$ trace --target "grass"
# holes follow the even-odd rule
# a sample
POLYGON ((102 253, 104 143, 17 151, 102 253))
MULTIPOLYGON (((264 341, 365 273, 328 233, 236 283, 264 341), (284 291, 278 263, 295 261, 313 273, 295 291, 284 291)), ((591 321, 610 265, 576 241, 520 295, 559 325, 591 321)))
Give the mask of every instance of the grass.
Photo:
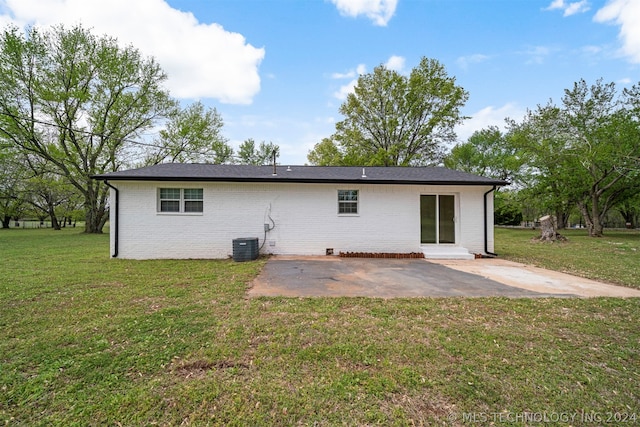
MULTIPOLYGON (((567 425, 596 425, 632 417, 640 424, 640 299, 507 299, 501 298, 397 299, 391 300, 356 298, 246 298, 246 288, 265 261, 238 263, 226 260, 140 261, 108 259, 108 235, 82 235, 75 230, 11 230, 0 232, 0 425, 93 425, 481 425, 524 425, 523 417, 563 417, 567 425)), ((520 234, 500 231, 497 246, 514 258, 520 234)))
POLYGON ((606 230, 603 238, 592 238, 588 236, 585 230, 561 230, 561 234, 568 238, 568 242, 544 243, 537 243, 531 242, 531 238, 540 235, 538 230, 530 230, 497 228, 495 232, 496 244, 496 251, 503 258, 564 272, 592 279, 640 289, 640 231, 626 231, 606 230))

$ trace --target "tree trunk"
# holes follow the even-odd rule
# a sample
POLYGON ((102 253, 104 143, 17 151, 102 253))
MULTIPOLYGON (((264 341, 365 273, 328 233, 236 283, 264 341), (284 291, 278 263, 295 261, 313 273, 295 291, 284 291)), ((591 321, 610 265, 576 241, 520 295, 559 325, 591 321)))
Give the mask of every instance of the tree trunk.
POLYGON ((557 224, 557 229, 565 229, 567 226, 569 218, 569 213, 565 211, 558 211, 556 212, 557 224))
POLYGON ((85 233, 91 233, 102 234, 102 227, 104 224, 104 222, 100 220, 102 219, 100 213, 93 209, 89 206, 86 213, 85 218, 85 233))
POLYGON ((603 235, 603 225, 600 220, 599 216, 595 216, 593 221, 592 224, 592 228, 589 229, 589 236, 592 237, 602 237, 603 235))
POLYGON ((636 217, 635 213, 633 209, 626 206, 621 206, 623 207, 618 208, 618 212, 620 213, 624 220, 627 228, 635 228, 636 221, 636 217))
POLYGON ((557 226, 556 219, 553 215, 548 215, 543 217, 539 218, 541 229, 541 235, 534 239, 543 242, 567 241, 567 239, 563 236, 557 232, 557 226))
POLYGON ((48 197, 46 198, 47 206, 47 212, 50 218, 53 230, 61 230, 61 227, 56 215, 55 210, 55 203, 53 197, 48 197))
POLYGON ((6 215, 2 217, 2 227, 3 229, 7 229, 10 227, 10 223, 11 217, 6 215))
POLYGON ((541 226, 541 232, 540 241, 556 241, 557 228, 555 223, 555 219, 552 215, 547 215, 539 219, 541 226))
POLYGON ((88 182, 87 189, 85 196, 85 207, 86 211, 85 218, 85 233, 89 233, 102 234, 104 225, 106 222, 106 212, 100 199, 99 183, 92 182, 88 182))
POLYGON ((591 237, 603 237, 603 230, 604 226, 603 222, 604 216, 606 212, 601 211, 599 203, 601 194, 595 193, 592 196, 592 207, 593 229, 593 234, 590 234, 591 237))
POLYGON ((49 215, 51 222, 51 223, 53 230, 61 230, 61 227, 54 210, 53 207, 50 207, 49 210, 49 215))
POLYGON ((578 206, 584 220, 588 233, 590 237, 602 237, 603 233, 603 227, 598 210, 597 206, 593 206, 590 213, 588 206, 582 201, 578 202, 578 206))
POLYGON ((634 212, 626 212, 620 211, 620 214, 624 220, 624 222, 627 228, 636 228, 636 216, 632 213, 634 212))

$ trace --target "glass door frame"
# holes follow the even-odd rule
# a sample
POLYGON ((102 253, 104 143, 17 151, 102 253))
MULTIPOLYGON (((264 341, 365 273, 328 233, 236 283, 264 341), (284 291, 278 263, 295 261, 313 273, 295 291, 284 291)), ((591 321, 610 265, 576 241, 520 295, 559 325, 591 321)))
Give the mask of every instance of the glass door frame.
POLYGON ((458 244, 460 235, 459 218, 459 193, 421 193, 420 196, 419 210, 420 224, 420 245, 445 245, 454 246, 458 244), (454 215, 452 221, 453 223, 454 243, 448 242, 442 243, 440 237, 441 230, 440 217, 440 196, 453 196, 453 203, 454 215), (435 222, 434 226, 435 238, 435 242, 424 243, 422 237, 423 218, 422 211, 422 196, 431 196, 435 197, 435 222))

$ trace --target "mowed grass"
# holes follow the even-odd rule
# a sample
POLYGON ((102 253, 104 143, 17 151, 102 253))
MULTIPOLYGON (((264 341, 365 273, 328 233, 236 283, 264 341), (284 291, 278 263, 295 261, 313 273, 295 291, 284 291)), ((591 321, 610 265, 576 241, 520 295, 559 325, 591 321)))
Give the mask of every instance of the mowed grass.
POLYGON ((535 425, 542 415, 563 421, 560 425, 617 425, 621 419, 640 421, 640 299, 514 299, 495 298, 463 299, 268 298, 246 299, 246 289, 265 261, 237 263, 227 260, 140 261, 108 259, 108 235, 83 235, 74 230, 0 230, 0 424, 37 426, 146 425, 490 425, 535 425))
POLYGON ((501 258, 508 259, 568 273, 600 281, 636 288, 640 288, 640 231, 634 230, 606 230, 603 238, 592 238, 588 236, 586 230, 559 230, 568 240, 564 242, 545 243, 531 242, 532 238, 540 235, 540 230, 496 228, 495 232, 496 250, 501 258))

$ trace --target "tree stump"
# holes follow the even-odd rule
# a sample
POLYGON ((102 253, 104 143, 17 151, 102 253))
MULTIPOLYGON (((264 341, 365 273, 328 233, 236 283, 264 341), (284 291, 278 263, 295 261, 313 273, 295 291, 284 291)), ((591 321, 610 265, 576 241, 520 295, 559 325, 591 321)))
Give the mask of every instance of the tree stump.
POLYGON ((539 219, 541 230, 541 235, 534 239, 538 241, 544 242, 567 241, 566 237, 565 237, 557 232, 557 227, 555 217, 551 215, 547 215, 540 218, 539 219))

